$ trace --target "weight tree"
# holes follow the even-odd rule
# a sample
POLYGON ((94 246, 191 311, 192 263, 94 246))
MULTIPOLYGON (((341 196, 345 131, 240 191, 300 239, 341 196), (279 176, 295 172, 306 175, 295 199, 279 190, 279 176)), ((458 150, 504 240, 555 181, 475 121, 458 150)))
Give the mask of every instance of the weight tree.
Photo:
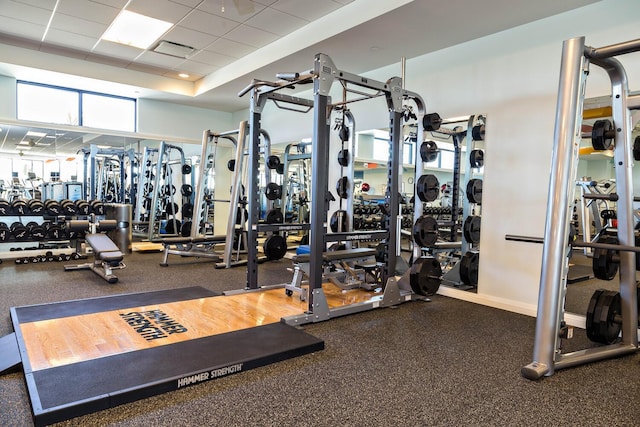
MULTIPOLYGON (((531 380, 554 374, 555 370, 632 353, 638 351, 638 316, 635 252, 640 251, 635 245, 633 221, 632 132, 631 111, 640 109, 640 95, 629 93, 626 72, 616 56, 640 51, 640 39, 599 48, 585 47, 585 37, 577 37, 563 42, 553 152, 544 239, 533 361, 520 370, 523 376, 531 380), (603 150, 613 146, 617 191, 616 195, 618 211, 617 244, 570 241, 569 235, 577 171, 586 80, 591 64, 603 68, 610 77, 613 126, 593 126, 592 143, 595 149, 603 150), (612 344, 561 354, 560 339, 567 336, 564 326, 564 301, 568 269, 568 257, 572 247, 588 247, 604 250, 608 258, 619 258, 619 289, 621 316, 610 316, 602 310, 604 326, 617 322, 621 330, 621 338, 612 344)), ((507 236, 508 240, 535 242, 535 238, 519 236, 507 236)))

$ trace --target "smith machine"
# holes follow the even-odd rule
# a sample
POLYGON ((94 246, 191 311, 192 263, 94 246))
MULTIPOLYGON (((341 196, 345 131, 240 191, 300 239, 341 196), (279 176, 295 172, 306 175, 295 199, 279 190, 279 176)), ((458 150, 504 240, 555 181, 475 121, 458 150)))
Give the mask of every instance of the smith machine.
POLYGON ((631 135, 633 127, 631 112, 640 109, 640 94, 629 92, 626 71, 616 56, 640 51, 640 39, 598 48, 586 46, 584 37, 577 37, 563 42, 551 174, 544 238, 508 235, 506 240, 543 243, 542 264, 533 357, 533 361, 520 370, 524 377, 533 380, 552 375, 559 369, 634 353, 638 351, 638 289, 636 281, 636 253, 640 252, 634 231, 632 160, 640 161, 640 153, 634 153, 631 135), (612 122, 608 119, 595 122, 590 137, 594 150, 613 150, 616 182, 616 192, 611 194, 584 194, 588 198, 604 197, 608 200, 617 202, 617 228, 606 240, 590 241, 579 241, 569 237, 574 197, 582 124, 586 79, 592 64, 604 69, 611 81, 612 122), (588 338, 603 345, 561 354, 561 340, 570 336, 564 320, 564 306, 568 269, 568 259, 572 247, 592 248, 594 272, 598 278, 612 280, 618 271, 619 291, 597 290, 590 301, 586 317, 586 330, 588 338))
POLYGON ((396 261, 400 254, 399 194, 402 134, 403 101, 410 100, 417 105, 419 113, 418 121, 419 133, 423 132, 422 123, 425 107, 421 96, 402 89, 402 79, 396 76, 384 83, 339 70, 326 54, 317 54, 314 59, 314 69, 303 73, 281 74, 277 82, 254 81, 238 95, 251 94, 249 129, 250 133, 248 199, 249 220, 248 225, 248 248, 247 290, 258 289, 258 263, 257 242, 258 232, 281 232, 310 230, 308 310, 302 314, 283 317, 284 323, 296 325, 326 320, 330 318, 359 312, 379 307, 385 307, 416 299, 425 299, 412 292, 407 280, 395 280, 396 261), (339 82, 347 92, 359 95, 352 102, 384 96, 390 115, 389 167, 384 205, 388 213, 384 229, 362 232, 340 232, 327 234, 328 203, 331 196, 328 192, 330 121, 329 116, 333 107, 329 93, 334 82, 339 82), (311 150, 312 168, 310 223, 284 224, 259 224, 259 183, 257 177, 259 154, 259 133, 262 111, 268 99, 280 104, 296 105, 295 110, 302 112, 314 111, 311 150), (382 240, 386 248, 380 267, 380 274, 384 290, 381 297, 373 298, 366 302, 330 309, 323 291, 323 258, 328 243, 365 241, 382 240), (313 82, 313 101, 282 94, 281 90, 313 82))

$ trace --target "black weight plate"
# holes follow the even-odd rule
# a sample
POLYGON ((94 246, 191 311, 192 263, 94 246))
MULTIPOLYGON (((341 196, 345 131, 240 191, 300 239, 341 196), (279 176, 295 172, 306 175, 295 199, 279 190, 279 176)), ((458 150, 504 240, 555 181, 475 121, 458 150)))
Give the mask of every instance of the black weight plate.
POLYGON ((264 253, 268 260, 277 260, 283 258, 287 251, 287 247, 286 240, 283 236, 277 235, 272 235, 266 238, 264 243, 263 248, 264 253))
MULTIPOLYGON (((618 271, 618 263, 613 261, 613 256, 615 255, 615 251, 604 249, 594 248, 592 254, 592 267, 595 278, 608 281, 614 278, 618 271)), ((613 237, 603 236, 597 241, 600 243, 615 244, 617 243, 617 239, 613 237)))
POLYGON ((276 209, 274 208, 268 210, 265 217, 265 222, 268 224, 280 224, 284 222, 283 214, 282 213, 280 209, 276 209))
POLYGON ((350 159, 350 157, 348 149, 343 149, 339 151, 338 156, 338 162, 340 166, 344 167, 348 166, 350 159))
POLYGON ((475 141, 479 141, 484 140, 485 134, 485 125, 477 125, 472 128, 472 139, 475 141))
POLYGON ((434 131, 439 129, 442 122, 442 120, 438 113, 428 113, 423 118, 423 127, 425 131, 434 131))
POLYGON ((484 151, 480 149, 475 149, 470 152, 469 160, 471 168, 481 168, 484 164, 484 151))
POLYGON ((595 150, 607 150, 611 147, 613 142, 613 138, 608 138, 607 133, 611 131, 613 127, 612 122, 607 119, 602 120, 595 120, 592 130, 592 145, 595 150))
POLYGON ((640 161, 640 135, 634 139, 633 150, 633 154, 634 160, 639 161, 640 161))
POLYGON ((482 194, 483 180, 475 178, 468 181, 466 192, 467 198, 470 203, 481 204, 482 202, 482 194))
POLYGON ((437 199, 440 193, 440 187, 439 182, 436 176, 431 174, 426 174, 420 176, 417 181, 416 186, 416 192, 419 198, 423 202, 431 202, 437 199))
POLYGON ((331 231, 335 233, 340 232, 346 232, 348 228, 348 223, 347 212, 344 210, 336 210, 332 215, 330 219, 330 227, 331 231))
POLYGON ((165 232, 168 234, 180 234, 181 228, 181 224, 179 220, 175 219, 169 219, 171 220, 167 220, 167 222, 165 226, 165 232))
POLYGON ((229 171, 234 171, 235 169, 235 165, 236 161, 233 159, 232 159, 227 162, 227 167, 229 171))
POLYGON ((344 176, 339 179, 338 180, 336 184, 336 191, 339 197, 343 199, 348 199, 349 181, 348 177, 344 176))
POLYGON ((586 333, 588 338, 592 341, 597 342, 599 333, 598 319, 595 314, 595 309, 596 309, 598 300, 604 291, 604 289, 597 289, 593 294, 589 302, 588 308, 586 314, 586 333))
POLYGON ((481 217, 477 216, 468 216, 465 220, 463 226, 463 233, 465 238, 467 242, 474 244, 478 244, 480 241, 481 217))
POLYGON ((275 155, 271 155, 267 157, 266 164, 267 168, 272 169, 276 169, 281 163, 280 158, 275 155))
POLYGON ((189 203, 185 203, 182 207, 182 215, 183 219, 186 218, 192 218, 193 216, 193 211, 194 207, 193 204, 189 203))
POLYGON ((429 296, 435 294, 439 288, 441 282, 442 270, 439 262, 434 257, 427 257, 423 258, 419 258, 411 267, 410 272, 410 285, 415 294, 426 296, 429 296))
POLYGON ((342 142, 345 142, 349 140, 350 135, 350 131, 348 127, 344 125, 342 125, 339 130, 339 137, 342 142))
POLYGON ((479 253, 475 252, 467 251, 460 261, 460 277, 463 283, 468 286, 477 286, 478 280, 479 258, 479 253))
POLYGON ((275 183, 271 182, 266 186, 265 191, 265 195, 268 200, 276 200, 282 197, 282 186, 279 185, 275 183))
POLYGON ((183 164, 181 168, 181 171, 183 175, 186 175, 191 173, 192 169, 191 165, 187 164, 183 164))
POLYGON ((238 207, 236 213, 236 225, 240 225, 247 222, 249 214, 247 209, 240 207, 238 207))
POLYGON ((171 216, 177 214, 179 210, 179 207, 177 203, 173 202, 166 204, 166 206, 165 211, 168 216, 171 216))
POLYGON ((436 220, 432 217, 423 215, 416 220, 413 229, 413 238, 417 245, 421 247, 428 247, 432 246, 437 242, 438 236, 438 225, 436 220))
POLYGON ((183 184, 181 187, 181 194, 186 197, 190 197, 193 193, 193 187, 189 184, 183 184))
POLYGON ((438 156, 439 152, 436 142, 431 140, 427 140, 422 143, 420 147, 420 155, 423 162, 432 162, 436 160, 438 156))
POLYGON ((613 344, 618 339, 621 328, 621 324, 615 322, 615 316, 621 314, 621 304, 620 293, 613 291, 606 291, 604 294, 603 307, 600 316, 599 323, 600 335, 603 344, 613 344))
POLYGON ((276 167, 276 172, 281 175, 285 174, 284 173, 284 164, 282 163, 276 167))
POLYGON ((181 231, 180 233, 182 237, 189 237, 191 233, 192 226, 192 222, 191 221, 187 221, 182 224, 181 231))

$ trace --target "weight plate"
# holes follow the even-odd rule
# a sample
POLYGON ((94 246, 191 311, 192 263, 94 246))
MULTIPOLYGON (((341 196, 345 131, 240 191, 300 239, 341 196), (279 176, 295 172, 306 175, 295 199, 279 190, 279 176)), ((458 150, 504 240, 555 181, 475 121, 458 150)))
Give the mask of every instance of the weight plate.
POLYGON ((339 151, 338 156, 338 162, 340 166, 344 167, 348 166, 350 158, 348 149, 343 149, 339 151))
POLYGON ((477 286, 478 280, 479 257, 479 253, 475 252, 467 251, 460 261, 460 277, 463 283, 468 286, 477 286))
POLYGON ((228 170, 233 172, 235 169, 235 161, 236 160, 232 159, 227 162, 227 166, 228 170))
POLYGON ((588 338, 592 341, 597 342, 598 337, 599 333, 599 327, 598 325, 599 319, 596 317, 595 312, 598 300, 604 291, 604 289, 597 289, 593 294, 589 302, 589 303, 586 315, 586 333, 588 338))
POLYGON ((481 168, 484 164, 484 151, 480 149, 475 149, 470 152, 469 160, 471 168, 481 168))
POLYGON ((633 154, 634 160, 639 161, 640 161, 640 135, 635 137, 633 147, 633 154))
POLYGON ((599 300, 603 302, 603 307, 600 313, 599 325, 601 341, 604 344, 613 344, 618 339, 621 329, 621 324, 616 322, 615 315, 621 315, 621 301, 619 292, 611 291, 606 291, 599 300))
POLYGON ((181 169, 182 169, 181 171, 183 175, 186 175, 191 173, 192 169, 191 165, 187 164, 183 164, 181 169))
MULTIPOLYGON (((611 281, 615 277, 618 271, 618 263, 613 261, 613 256, 616 255, 616 251, 598 248, 594 248, 592 252, 592 268, 596 279, 611 281)), ((603 236, 597 241, 600 243, 617 244, 617 239, 609 236, 603 236)))
POLYGON ((481 204, 482 202, 482 193, 483 181, 480 179, 470 179, 467 185, 466 192, 467 198, 470 203, 481 204))
POLYGON ((274 155, 270 155, 267 159, 266 164, 267 168, 272 169, 277 169, 277 168, 281 163, 280 159, 278 156, 274 155))
POLYGON ((436 160, 439 152, 438 147, 435 141, 428 140, 421 143, 420 149, 420 155, 423 162, 432 162, 436 160))
POLYGON ((432 217, 423 215, 416 220, 413 229, 413 238, 417 245, 421 247, 428 247, 432 246, 437 242, 438 236, 438 225, 436 220, 432 217))
POLYGON ((475 141, 479 141, 484 140, 485 134, 485 125, 477 125, 472 128, 472 139, 475 141))
POLYGON ((423 127, 425 131, 434 131, 439 129, 442 122, 442 120, 438 113, 428 113, 423 118, 423 127))
POLYGON ((434 257, 427 257, 423 258, 419 258, 411 267, 410 272, 410 285, 415 294, 426 296, 429 296, 435 294, 439 288, 441 282, 442 270, 439 262, 434 257))
POLYGON ((332 215, 330 221, 330 225, 331 231, 335 233, 340 232, 346 232, 348 228, 348 223, 347 212, 344 210, 336 210, 332 215))
POLYGON ((595 150, 606 150, 610 149, 613 143, 613 139, 609 136, 612 131, 613 125, 611 121, 607 119, 603 120, 596 120, 592 128, 592 145, 595 150))
POLYGON ((440 193, 440 186, 438 180, 436 176, 431 174, 426 174, 420 176, 416 184, 416 192, 418 196, 422 202, 431 202, 437 199, 440 193))
POLYGON ((337 181, 336 186, 336 191, 339 197, 343 199, 347 199, 348 197, 349 183, 348 177, 344 176, 337 181))
POLYGON ((266 214, 265 220, 267 224, 282 224, 284 221, 283 215, 280 209, 269 209, 266 214))
POLYGON ((282 186, 272 182, 267 185, 265 189, 265 195, 268 200, 273 200, 280 199, 282 195, 282 186))
POLYGON ((193 193, 193 187, 189 184, 183 184, 181 187, 181 194, 186 197, 190 197, 193 193))
POLYGON ((463 226, 463 233, 465 238, 467 242, 474 244, 479 244, 480 240, 481 217, 477 216, 468 216, 465 220, 463 226))
POLYGON ((236 213, 236 225, 240 225, 247 222, 249 214, 247 209, 246 208, 238 207, 236 213))
POLYGON ((286 240, 283 236, 277 235, 272 235, 266 238, 264 243, 263 248, 264 253, 268 260, 277 260, 283 258, 287 251, 287 247, 286 240))

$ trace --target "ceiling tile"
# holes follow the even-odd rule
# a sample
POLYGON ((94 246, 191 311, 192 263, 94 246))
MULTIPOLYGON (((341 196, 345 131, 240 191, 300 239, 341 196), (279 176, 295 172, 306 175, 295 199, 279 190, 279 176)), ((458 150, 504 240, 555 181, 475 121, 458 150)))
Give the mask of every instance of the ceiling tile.
POLYGON ((184 19, 180 24, 180 26, 212 35, 221 36, 239 26, 240 24, 234 21, 227 19, 208 13, 196 10, 195 10, 184 19))
POLYGON ((265 6, 250 0, 242 0, 240 3, 240 7, 236 7, 235 1, 231 0, 207 0, 199 6, 198 9, 216 15, 239 22, 244 22, 264 9, 265 6))
POLYGON ((92 54, 87 55, 87 60, 93 62, 106 65, 122 68, 126 68, 131 62, 131 60, 129 60, 102 55, 92 54))
POLYGON ((170 0, 171 2, 188 6, 193 8, 199 4, 202 0, 170 0))
POLYGON ((43 44, 40 49, 40 51, 61 56, 80 59, 85 60, 88 56, 87 52, 68 48, 68 47, 52 45, 47 45, 43 44))
POLYGON ((259 3, 263 5, 267 6, 271 5, 277 1, 278 0, 255 0, 256 3, 259 3))
POLYGON ((206 48, 207 51, 214 52, 233 57, 237 59, 247 55, 255 51, 256 49, 255 47, 240 43, 224 38, 219 38, 211 44, 206 48))
POLYGON ((56 0, 14 0, 15 2, 29 5, 44 9, 51 11, 55 8, 56 0))
POLYGON ((103 40, 101 40, 95 48, 93 52, 100 55, 112 56, 121 59, 125 59, 131 61, 138 57, 142 52, 142 50, 131 46, 115 43, 103 40))
POLYGON ((191 61, 222 67, 229 64, 229 63, 234 62, 235 58, 225 55, 220 54, 215 52, 211 52, 206 50, 203 50, 198 52, 188 59, 191 61))
POLYGON ((127 4, 128 0, 90 0, 90 1, 101 4, 109 6, 116 8, 121 9, 127 4))
POLYGON ((242 24, 225 35, 225 37, 233 41, 245 44, 259 48, 264 46, 274 41, 279 38, 278 35, 265 31, 243 24, 242 24))
POLYGON ((70 33, 93 37, 98 40, 109 26, 106 24, 100 23, 93 21, 89 21, 73 16, 60 13, 56 13, 53 17, 50 28, 54 29, 64 30, 70 33))
POLYGON ((97 40, 95 37, 89 37, 82 35, 59 30, 54 28, 50 28, 46 36, 45 42, 61 46, 70 47, 76 49, 81 49, 85 51, 90 51, 95 44, 97 40))
POLYGON ((158 75, 163 75, 168 71, 164 68, 160 68, 149 64, 139 63, 129 63, 126 68, 132 70, 158 75))
POLYGON ((34 24, 8 17, 0 16, 0 32, 6 34, 10 34, 25 38, 28 38, 40 41, 47 26, 34 24))
POLYGON ((171 2, 167 0, 155 0, 151 1, 147 0, 132 0, 127 6, 127 10, 134 12, 157 19, 176 24, 190 12, 191 8, 186 6, 171 2))
POLYGON ((270 7, 272 8, 285 13, 310 21, 317 19, 343 6, 333 1, 303 0, 279 0, 270 7))
POLYGON ((152 65, 167 69, 172 69, 184 62, 184 58, 179 58, 172 56, 158 53, 150 51, 146 51, 135 60, 136 63, 139 63, 152 65))
POLYGON ((194 82, 202 78, 206 74, 201 74, 194 71, 193 72, 181 69, 177 71, 175 70, 167 71, 167 72, 163 74, 163 76, 176 79, 187 81, 194 82), (184 72, 187 72, 189 75, 189 77, 180 77, 179 74, 184 72))
POLYGON ((263 9, 263 11, 247 21, 246 25, 283 36, 292 32, 302 27, 308 23, 307 21, 296 17, 270 8, 263 9))
POLYGON ((334 1, 341 4, 342 5, 346 5, 351 3, 355 0, 332 0, 334 1))
POLYGON ((179 26, 174 26, 168 33, 164 35, 163 39, 173 42, 193 47, 197 49, 202 49, 208 46, 219 38, 216 36, 203 33, 179 26))
POLYGON ((68 15, 82 18, 88 20, 110 25, 120 11, 120 9, 102 4, 84 0, 61 0, 57 9, 57 13, 62 13, 68 15))
POLYGON ((46 26, 51 16, 51 10, 49 10, 10 0, 3 0, 0 9, 0 15, 23 21, 46 26))
POLYGON ((202 76, 207 75, 215 71, 220 68, 213 65, 201 63, 189 60, 187 60, 175 68, 176 72, 186 72, 190 74, 197 74, 202 76))

